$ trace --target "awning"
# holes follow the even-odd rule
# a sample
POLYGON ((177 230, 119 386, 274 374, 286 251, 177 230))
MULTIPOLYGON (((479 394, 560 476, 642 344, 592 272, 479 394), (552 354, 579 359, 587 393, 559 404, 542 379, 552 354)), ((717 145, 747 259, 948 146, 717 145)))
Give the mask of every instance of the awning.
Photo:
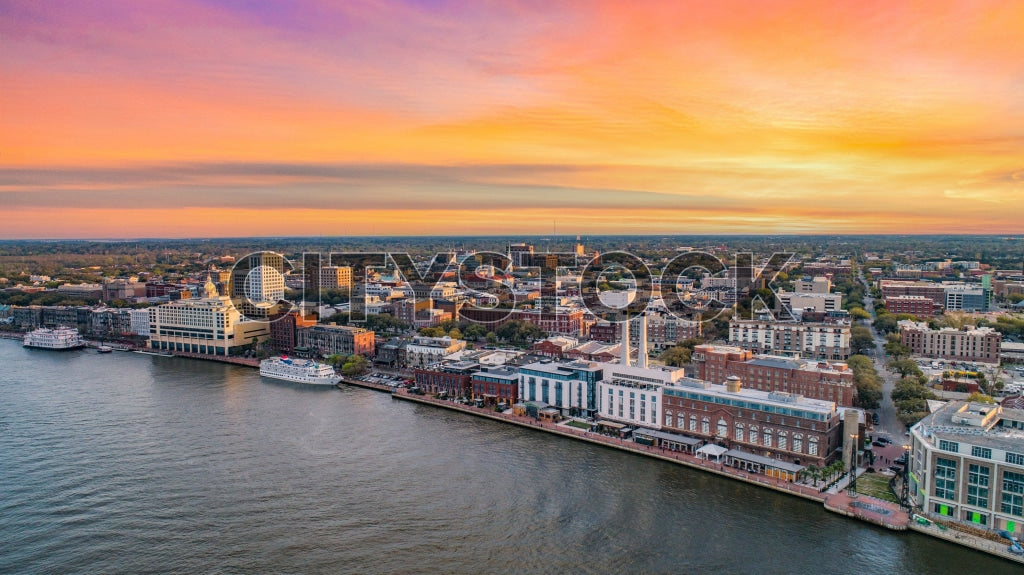
POLYGON ((765 467, 777 469, 792 472, 798 472, 804 468, 803 466, 755 454, 733 449, 727 451, 726 457, 759 464, 765 467))
POLYGON ((608 428, 615 429, 625 429, 626 425, 608 421, 603 420, 598 422, 598 425, 608 428))
POLYGON ((713 444, 708 444, 699 448, 696 452, 698 454, 703 454, 709 457, 717 458, 727 451, 729 451, 728 448, 720 446, 713 444))

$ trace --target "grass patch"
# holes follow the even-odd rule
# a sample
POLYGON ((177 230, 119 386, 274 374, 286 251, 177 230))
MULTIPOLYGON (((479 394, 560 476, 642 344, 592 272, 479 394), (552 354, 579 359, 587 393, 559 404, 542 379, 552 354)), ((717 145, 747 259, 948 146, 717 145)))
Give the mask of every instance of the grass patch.
POLYGON ((580 429, 589 430, 591 426, 587 423, 575 420, 570 420, 566 425, 580 429))
POLYGON ((888 483, 890 476, 877 473, 865 473, 857 477, 857 492, 883 500, 898 503, 897 499, 889 490, 888 483))

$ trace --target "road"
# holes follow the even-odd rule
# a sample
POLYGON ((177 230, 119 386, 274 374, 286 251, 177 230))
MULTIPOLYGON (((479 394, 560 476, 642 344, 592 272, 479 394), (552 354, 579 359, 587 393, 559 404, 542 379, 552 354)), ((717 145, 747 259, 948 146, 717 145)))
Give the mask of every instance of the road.
MULTIPOLYGON (((897 378, 896 374, 889 372, 886 368, 885 354, 884 347, 886 340, 884 336, 873 329, 871 325, 875 346, 873 359, 876 371, 883 382, 883 394, 878 411, 879 424, 875 426, 873 434, 885 436, 891 439, 895 444, 902 445, 905 441, 906 427, 897 419, 895 407, 891 397, 897 378)), ((867 311, 871 314, 872 322, 876 316, 873 299, 870 295, 870 288, 864 278, 862 270, 859 270, 859 279, 865 287, 864 303, 867 311)))

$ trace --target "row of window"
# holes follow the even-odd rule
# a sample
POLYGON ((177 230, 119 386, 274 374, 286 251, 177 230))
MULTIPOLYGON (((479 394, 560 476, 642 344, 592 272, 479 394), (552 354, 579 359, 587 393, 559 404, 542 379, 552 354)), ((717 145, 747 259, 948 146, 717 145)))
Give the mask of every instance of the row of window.
MULTIPOLYGON (((774 442, 776 449, 791 451, 797 453, 804 453, 804 436, 800 433, 793 434, 791 444, 789 432, 784 430, 777 431, 766 427, 759 431, 758 425, 750 425, 748 429, 743 423, 737 422, 734 426, 733 440, 771 448, 774 442)), ((683 412, 676 414, 673 426, 673 412, 666 410, 665 419, 665 426, 697 432, 707 435, 711 433, 710 417, 704 416, 699 419, 696 414, 690 414, 688 420, 683 412)), ((807 442, 807 453, 814 456, 818 455, 818 437, 809 435, 807 442)), ((716 425, 716 436, 727 439, 728 433, 728 425, 726 421, 720 418, 716 425)))

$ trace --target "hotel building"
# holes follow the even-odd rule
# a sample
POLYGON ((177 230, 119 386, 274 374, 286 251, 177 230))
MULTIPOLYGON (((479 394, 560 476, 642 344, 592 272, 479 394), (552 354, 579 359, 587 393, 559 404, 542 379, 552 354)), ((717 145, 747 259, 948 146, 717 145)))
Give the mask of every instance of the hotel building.
POLYGON ((918 507, 931 517, 959 522, 985 529, 1005 530, 1019 537, 1024 529, 1024 410, 1007 408, 997 405, 953 401, 923 419, 911 429, 911 455, 908 462, 911 496, 918 507))
POLYGON ((206 298, 180 300, 149 308, 149 347, 154 350, 183 352, 227 356, 252 343, 253 339, 262 340, 269 336, 269 325, 265 322, 241 322, 239 313, 232 305, 229 297, 219 295, 216 287, 209 279, 204 287, 206 298))

